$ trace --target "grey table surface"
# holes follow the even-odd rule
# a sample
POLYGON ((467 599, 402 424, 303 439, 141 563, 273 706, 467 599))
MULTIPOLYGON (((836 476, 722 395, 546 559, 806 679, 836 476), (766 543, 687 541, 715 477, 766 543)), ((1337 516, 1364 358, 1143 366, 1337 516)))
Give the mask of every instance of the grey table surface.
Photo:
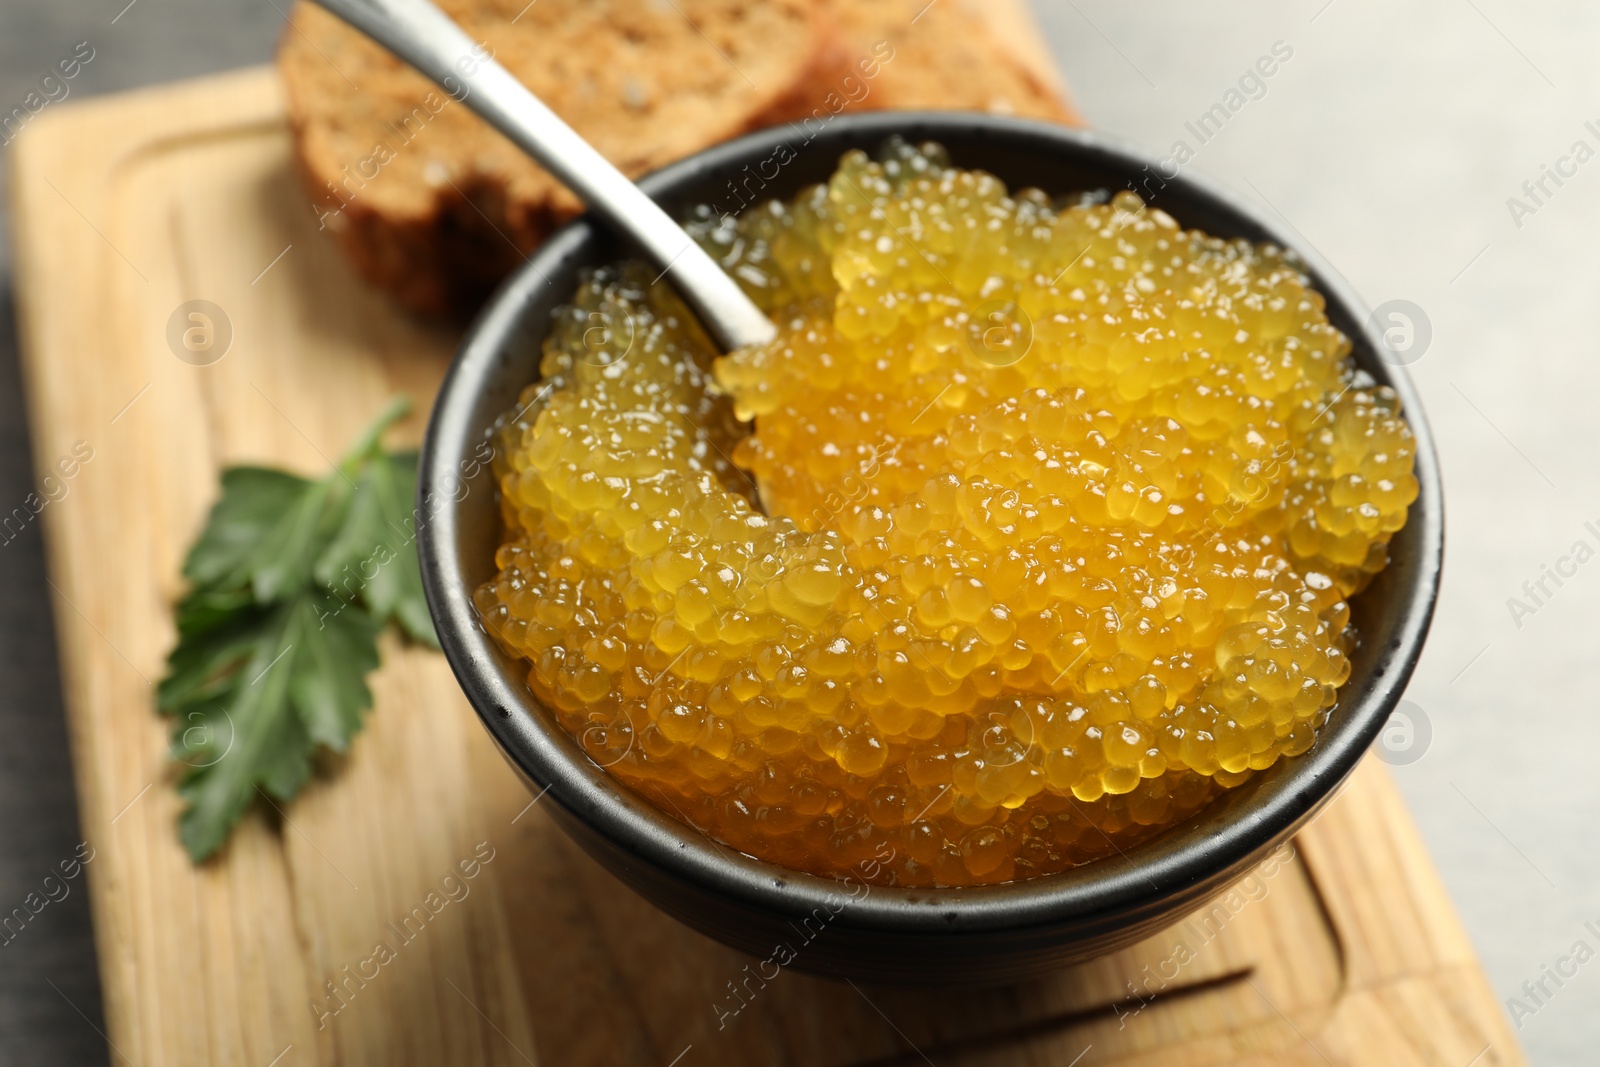
MULTIPOLYGON (((1263 202, 1326 256, 1374 306, 1405 299, 1421 310, 1432 336, 1411 365, 1443 457, 1449 518, 1446 578, 1432 637, 1408 696, 1418 740, 1394 771, 1531 1061, 1544 1066, 1593 1062, 1600 1037, 1600 939, 1600 853, 1585 830, 1600 798, 1600 716, 1590 714, 1600 616, 1600 566, 1585 566, 1600 544, 1600 478, 1591 431, 1600 394, 1600 259, 1592 250, 1600 219, 1600 6, 1569 0, 1519 6, 1508 0, 1238 0, 1225 6, 1169 0, 1034 0, 1048 39, 1092 124, 1170 156, 1183 141, 1192 155, 1184 164, 1263 202), (1278 43, 1293 54, 1260 83, 1240 78, 1278 43), (1216 103, 1237 106, 1203 143, 1190 127, 1216 103)), ((0 550, 0 911, 18 903, 79 842, 49 617, 67 608, 50 592, 36 526, 0 550)), ((0 8, 0 113, 16 105, 56 59, 87 39, 96 56, 71 89, 81 97, 267 60, 282 22, 283 0, 7 0, 0 8)), ((87 901, 80 886, 0 950, 0 1065, 105 1061, 87 901)), ((33 486, 4 250, 0 250, 0 502, 20 502, 33 486)))

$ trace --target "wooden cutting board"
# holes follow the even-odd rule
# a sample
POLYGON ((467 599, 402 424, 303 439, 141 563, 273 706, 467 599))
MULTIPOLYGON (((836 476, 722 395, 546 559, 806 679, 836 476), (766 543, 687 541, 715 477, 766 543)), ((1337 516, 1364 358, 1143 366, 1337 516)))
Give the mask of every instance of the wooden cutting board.
MULTIPOLYGON (((95 851, 88 867, 112 1061, 141 1065, 584 1065, 1147 1064, 1513 1065, 1523 1059, 1385 769, 1369 760, 1318 822, 1224 903, 1134 948, 1041 982, 1000 989, 927 992, 851 986, 789 973, 735 1000, 748 960, 659 914, 597 868, 555 830, 493 749, 439 655, 388 643, 373 682, 376 709, 347 757, 330 761, 292 806, 250 815, 218 861, 195 869, 179 847, 165 723, 153 710, 153 687, 174 637, 170 616, 182 554, 213 500, 221 466, 258 461, 318 474, 395 391, 408 391, 425 411, 457 338, 409 320, 359 282, 319 232, 292 173, 282 98, 272 71, 257 70, 55 109, 40 117, 13 150, 19 309, 40 478, 63 458, 92 451, 43 511, 83 831, 95 851), (213 301, 231 326, 231 347, 220 361, 200 367, 176 358, 167 338, 174 311, 193 298, 213 301), (477 876, 444 883, 464 860, 477 876)), ((1003 23, 1037 64, 1045 62, 1013 6, 1003 23)), ((420 437, 419 414, 398 435, 420 437)))

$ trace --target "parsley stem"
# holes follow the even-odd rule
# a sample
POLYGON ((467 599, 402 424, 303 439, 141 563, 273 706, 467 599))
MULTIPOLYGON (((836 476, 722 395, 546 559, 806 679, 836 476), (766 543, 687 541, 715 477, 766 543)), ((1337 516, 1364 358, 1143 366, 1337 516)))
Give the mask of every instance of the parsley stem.
POLYGON ((339 468, 349 476, 378 449, 383 434, 388 427, 408 413, 411 408, 411 398, 405 394, 397 394, 359 437, 340 462, 339 468))

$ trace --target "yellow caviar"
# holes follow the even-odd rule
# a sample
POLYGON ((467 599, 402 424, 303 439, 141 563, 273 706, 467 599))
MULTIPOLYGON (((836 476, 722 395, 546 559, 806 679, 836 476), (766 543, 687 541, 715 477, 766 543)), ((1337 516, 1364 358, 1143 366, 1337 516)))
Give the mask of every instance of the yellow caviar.
POLYGON ((595 272, 545 342, 540 382, 501 423, 496 450, 506 530, 496 576, 474 598, 489 631, 530 662, 531 687, 597 762, 678 817, 734 848, 791 868, 900 885, 983 885, 1064 870, 1150 837, 1277 760, 1309 749, 1349 673, 1348 599, 1378 571, 1416 493, 1411 436, 1394 394, 1355 369, 1319 295, 1281 250, 1189 232, 1129 192, 1062 202, 951 166, 937 147, 891 144, 878 162, 852 152, 827 184, 733 220, 701 213, 692 229, 781 326, 777 341, 721 358, 669 288, 637 263, 595 272))

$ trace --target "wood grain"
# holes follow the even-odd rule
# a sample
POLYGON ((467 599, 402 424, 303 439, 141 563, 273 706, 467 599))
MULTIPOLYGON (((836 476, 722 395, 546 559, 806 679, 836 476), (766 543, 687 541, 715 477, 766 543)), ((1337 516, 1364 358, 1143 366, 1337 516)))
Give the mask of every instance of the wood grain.
MULTIPOLYGON (((936 992, 853 987, 788 972, 733 999, 749 961, 664 917, 612 880, 559 834, 506 767, 437 655, 387 643, 368 729, 285 811, 250 815, 220 860, 196 870, 178 847, 165 724, 153 711, 152 687, 174 638, 170 617, 181 556, 212 502, 220 467, 253 460, 318 474, 393 393, 406 390, 426 408, 456 338, 408 319, 360 284, 322 235, 292 176, 280 89, 265 69, 59 109, 31 127, 14 152, 20 312, 37 460, 42 471, 83 441, 95 454, 43 513, 84 834, 97 851, 88 868, 113 1061, 140 1064, 820 1064, 1435 1064, 1486 1067, 1523 1061, 1387 773, 1369 762, 1281 862, 1256 874, 1225 904, 1127 951, 1024 987, 936 992), (233 346, 218 363, 197 367, 176 359, 165 338, 172 310, 194 297, 215 301, 232 321, 233 346), (393 960, 371 962, 381 941, 393 960)), ((416 440, 423 420, 414 415, 397 434, 416 440)))

